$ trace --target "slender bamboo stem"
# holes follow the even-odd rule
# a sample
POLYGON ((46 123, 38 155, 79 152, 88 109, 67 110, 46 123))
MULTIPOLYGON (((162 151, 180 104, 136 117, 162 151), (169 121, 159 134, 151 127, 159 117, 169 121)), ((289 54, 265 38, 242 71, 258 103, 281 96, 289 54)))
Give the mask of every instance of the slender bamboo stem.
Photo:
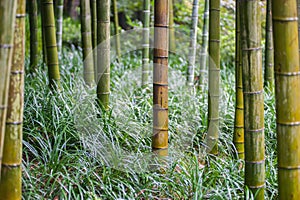
POLYGON ((37 1, 35 0, 29 0, 28 2, 29 8, 29 12, 30 30, 30 72, 36 71, 37 69, 39 55, 38 54, 38 22, 37 15, 38 17, 37 6, 37 1))
POLYGON ((22 152, 22 132, 23 116, 24 94, 24 73, 25 51, 25 32, 26 0, 18 0, 17 12, 16 13, 14 37, 14 43, 12 63, 10 77, 9 87, 8 106, 6 118, 5 136, 4 140, 3 157, 1 172, 0 187, 0 199, 11 200, 22 198, 21 191, 22 181, 21 174, 22 152))
POLYGON ((272 20, 272 14, 271 10, 272 4, 271 0, 267 0, 267 4, 266 23, 266 33, 265 60, 265 71, 264 75, 265 85, 269 87, 272 91, 274 87, 274 58, 273 39, 272 20))
POLYGON ((192 20, 192 25, 190 33, 190 38, 189 51, 188 62, 187 79, 187 85, 192 86, 194 86, 194 76, 195 66, 195 62, 197 43, 197 37, 198 19, 198 8, 199 8, 198 4, 198 0, 193 0, 192 20))
MULTIPOLYGON (((0 167, 2 162, 3 148, 4 141, 5 135, 5 127, 7 108, 8 93, 9 81, 9 77, 11 69, 12 52, 14 31, 15 17, 17 1, 15 0, 2 0, 0 8, 0 43, 0 67, 1 71, 0 76, 0 167)), ((0 176, 1 179, 1 173, 0 176)))
POLYGON ((42 33, 42 45, 43 61, 46 65, 47 63, 47 53, 46 46, 45 35, 44 20, 45 20, 44 17, 45 19, 44 15, 43 8, 42 4, 40 4, 41 17, 42 33))
POLYGON ((219 93, 220 71, 220 0, 210 0, 209 5, 209 54, 210 58, 209 63, 209 81, 208 88, 209 86, 208 97, 208 132, 209 140, 208 144, 214 144, 210 154, 218 154, 218 144, 217 146, 219 131, 219 93))
POLYGON ((173 4, 173 0, 169 0, 169 51, 171 52, 175 52, 176 50, 176 41, 175 36, 174 21, 174 17, 173 4))
POLYGON ((54 89, 58 89, 60 86, 60 76, 58 58, 57 46, 55 30, 55 21, 54 17, 53 0, 43 0, 42 3, 43 22, 45 39, 47 61, 48 69, 49 83, 51 88, 54 89))
POLYGON ((298 30, 297 25, 298 21, 297 14, 297 8, 296 1, 288 0, 273 0, 272 6, 274 38, 275 82, 276 112, 277 136, 278 172, 279 199, 283 200, 290 199, 300 199, 300 132, 300 106, 299 102, 300 96, 300 74, 298 44, 298 30))
POLYGON ((122 58, 121 57, 121 49, 120 44, 119 27, 119 22, 118 13, 117 4, 117 0, 113 0, 113 9, 114 23, 115 35, 116 33, 115 37, 116 41, 116 50, 118 59, 122 58))
MULTIPOLYGON (((298 15, 297 13, 298 19, 298 42, 300 43, 300 19, 299 21, 300 13, 300 0, 297 0, 297 11, 298 15)), ((299 53, 300 51, 300 44, 299 45, 299 53)), ((300 55, 299 58, 300 60, 300 55)))
POLYGON ((100 106, 106 110, 110 109, 109 108, 110 83, 110 0, 97 0, 97 41, 98 45, 97 52, 98 59, 97 60, 97 95, 100 106))
POLYGON ((94 66, 92 52, 92 46, 91 25, 90 4, 90 2, 85 0, 81 0, 80 2, 81 16, 81 31, 82 39, 83 55, 84 67, 83 71, 84 75, 84 80, 87 85, 91 86, 94 82, 94 66))
POLYGON ((255 199, 264 199, 265 175, 265 153, 264 130, 264 105, 263 86, 262 63, 261 32, 261 18, 259 0, 254 0, 252 1, 240 1, 241 7, 241 16, 242 62, 243 76, 242 74, 243 84, 244 110, 244 118, 245 150, 245 184, 255 195, 256 193, 255 199))
POLYGON ((242 66, 241 57, 242 59, 241 44, 240 23, 240 0, 237 0, 236 3, 236 50, 235 57, 236 61, 235 63, 236 91, 236 95, 235 116, 234 129, 233 142, 234 144, 238 154, 238 158, 243 159, 244 159, 244 104, 243 99, 242 70, 242 66))
POLYGON ((168 0, 155 0, 154 5, 154 46, 153 61, 154 65, 153 72, 153 128, 152 145, 152 149, 160 155, 168 155, 168 45, 169 43, 168 38, 169 34, 168 27, 168 8, 169 10, 168 0))
POLYGON ((94 65, 94 75, 95 83, 97 80, 97 49, 96 51, 97 43, 97 0, 90 0, 91 12, 92 24, 91 29, 92 27, 92 45, 93 49, 94 65))
POLYGON ((149 27, 150 19, 150 0, 144 0, 143 3, 143 44, 142 66, 142 86, 147 86, 149 83, 149 72, 150 74, 149 67, 149 39, 150 31, 149 27))
POLYGON ((208 37, 208 29, 209 11, 209 0, 205 0, 205 4, 203 18, 202 38, 202 42, 200 56, 200 67, 199 80, 199 84, 203 89, 204 82, 204 78, 206 74, 206 63, 207 55, 208 37))
POLYGON ((59 57, 61 55, 62 43, 63 26, 63 8, 64 0, 56 0, 56 31, 57 45, 57 49, 59 57))

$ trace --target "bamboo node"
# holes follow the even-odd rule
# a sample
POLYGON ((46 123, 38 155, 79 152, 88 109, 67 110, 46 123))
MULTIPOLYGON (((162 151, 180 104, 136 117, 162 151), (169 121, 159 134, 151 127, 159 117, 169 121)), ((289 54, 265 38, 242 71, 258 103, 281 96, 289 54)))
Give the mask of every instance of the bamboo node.
POLYGON ((4 49, 8 48, 12 48, 14 46, 11 44, 0 44, 0 48, 4 49))
POLYGON ((262 49, 262 47, 255 47, 251 48, 243 48, 242 51, 258 51, 262 49))
POLYGON ((272 17, 273 21, 284 22, 291 22, 298 21, 298 17, 286 17, 288 18, 282 17, 274 17, 273 15, 273 19, 272 17))
POLYGON ((24 122, 22 121, 17 121, 13 122, 6 122, 6 125, 20 125, 24 122))
POLYGON ((300 126, 300 121, 294 122, 281 122, 277 121, 277 123, 276 121, 277 125, 286 126, 300 126))
POLYGON ((296 76, 300 75, 300 71, 296 72, 281 72, 275 71, 275 75, 282 76, 296 76))
POLYGON ((257 132, 261 132, 264 131, 265 128, 263 127, 264 128, 256 129, 245 129, 245 132, 255 132, 253 133, 257 132))
POLYGON ((243 91, 243 94, 250 94, 248 95, 255 94, 253 95, 257 94, 261 94, 265 91, 264 90, 260 90, 258 91, 243 91))
POLYGON ((26 17, 26 14, 16 14, 16 18, 22 18, 26 17))
POLYGON ((11 71, 12 76, 13 75, 24 74, 24 71, 23 70, 19 70, 17 71, 11 71))

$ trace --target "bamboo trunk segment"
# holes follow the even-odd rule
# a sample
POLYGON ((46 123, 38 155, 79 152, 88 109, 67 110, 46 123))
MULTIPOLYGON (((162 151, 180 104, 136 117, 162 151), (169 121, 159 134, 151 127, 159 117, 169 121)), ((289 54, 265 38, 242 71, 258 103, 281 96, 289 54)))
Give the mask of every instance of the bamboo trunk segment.
POLYGON ((30 31, 30 72, 33 72, 37 70, 38 60, 39 56, 38 53, 38 16, 37 1, 35 0, 30 0, 28 1, 29 9, 29 13, 30 31))
POLYGON ((149 59, 149 41, 150 31, 149 27, 150 19, 150 0, 144 0, 143 3, 143 44, 142 66, 142 86, 147 86, 149 83, 149 72, 150 74, 149 67, 150 63, 149 65, 150 60, 149 59))
POLYGON ((56 31, 57 45, 57 49, 59 57, 61 55, 62 47, 62 42, 63 26, 63 8, 64 0, 57 0, 56 3, 56 31))

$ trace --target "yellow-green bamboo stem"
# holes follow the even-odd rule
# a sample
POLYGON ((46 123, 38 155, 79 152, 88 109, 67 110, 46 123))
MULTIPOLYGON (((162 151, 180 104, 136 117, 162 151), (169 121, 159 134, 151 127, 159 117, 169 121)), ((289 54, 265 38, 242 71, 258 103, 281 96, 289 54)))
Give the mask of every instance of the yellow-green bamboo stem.
MULTIPOLYGON (((17 1, 15 0, 2 0, 0 3, 0 61, 0 67, 1 71, 0 76, 0 165, 1 167, 2 160, 3 148, 5 133, 5 126, 7 109, 7 105, 9 81, 9 77, 11 69, 12 52, 14 31, 15 17, 17 1)), ((1 173, 0 176, 1 179, 1 173)))
POLYGON ((94 65, 94 77, 95 83, 97 80, 97 49, 96 51, 97 43, 97 0, 90 0, 91 13, 92 23, 92 27, 91 25, 92 31, 92 45, 93 49, 94 65))
POLYGON ((147 86, 149 83, 149 42, 150 28, 149 30, 150 16, 150 0, 144 0, 143 3, 143 8, 144 6, 143 13, 143 46, 142 65, 142 86, 147 86))
POLYGON ((94 66, 92 52, 92 46, 91 27, 91 23, 90 6, 90 2, 86 0, 82 0, 80 1, 81 21, 81 31, 82 39, 83 59, 84 68, 83 70, 84 80, 87 85, 91 86, 94 82, 94 66))
POLYGON ((53 0, 43 0, 42 3, 43 21, 45 40, 46 51, 47 61, 48 70, 49 82, 50 86, 52 89, 56 89, 60 87, 60 77, 59 66, 58 57, 57 46, 56 37, 55 24, 54 13, 53 4, 53 0))
POLYGON ((203 20, 202 37, 202 42, 200 56, 200 66, 199 81, 199 85, 202 89, 203 91, 204 79, 204 78, 206 74, 206 68, 207 70, 206 63, 207 55, 208 37, 208 29, 209 11, 209 0, 205 0, 204 12, 203 16, 203 20))
POLYGON ((176 50, 176 41, 175 36, 174 21, 174 17, 173 4, 173 0, 169 0, 169 51, 171 52, 175 52, 176 50))
POLYGON ((300 132, 300 106, 299 102, 300 96, 300 78, 299 55, 298 49, 297 8, 296 1, 288 0, 274 0, 272 4, 274 44, 275 74, 276 115, 277 131, 278 173, 279 199, 284 200, 300 199, 300 132))
POLYGON ((265 57, 265 65, 264 82, 266 86, 270 87, 271 90, 273 90, 274 86, 274 57, 273 40, 272 21, 272 16, 271 7, 272 3, 271 0, 267 0, 267 4, 266 23, 266 30, 265 57))
POLYGON ((121 57, 121 52, 120 41, 120 37, 119 32, 120 34, 119 27, 119 22, 118 13, 117 4, 117 0, 113 0, 113 9, 114 23, 115 35, 116 33, 115 37, 116 43, 116 51, 118 59, 122 58, 121 57))
POLYGON ((62 46, 62 42, 63 26, 63 8, 64 0, 56 0, 56 30, 57 46, 58 55, 60 56, 61 54, 62 46))
POLYGON ((30 72, 33 72, 37 70, 38 60, 39 57, 38 52, 38 22, 37 15, 38 17, 37 6, 37 1, 35 0, 29 0, 28 2, 29 8, 29 12, 30 30, 30 72))
POLYGON ((190 36, 189 53, 188 60, 187 79, 187 85, 190 86, 194 86, 194 76, 195 66, 195 62, 197 43, 197 38, 198 20, 198 0, 193 0, 192 20, 192 26, 190 32, 190 36))
POLYGON ((98 59, 97 60, 97 94, 98 102, 103 109, 108 110, 109 108, 110 85, 110 0, 97 0, 97 44, 98 42, 97 55, 98 59))
POLYGON ((255 195, 256 193, 255 199, 264 199, 265 177, 265 153, 264 130, 264 106, 263 85, 262 62, 261 33, 261 18, 259 0, 254 0, 250 1, 240 1, 241 7, 241 22, 242 56, 242 68, 243 73, 242 77, 243 81, 244 111, 244 125, 245 147, 245 184, 255 195))
POLYGON ((41 27, 42 32, 41 30, 42 34, 42 45, 43 61, 46 65, 47 63, 47 52, 46 47, 45 34, 44 19, 45 21, 44 16, 43 8, 42 4, 40 4, 41 18, 41 23, 42 29, 41 27))
POLYGON ((169 34, 168 27, 168 10, 169 6, 168 4, 168 0, 155 0, 154 3, 154 46, 153 61, 154 65, 153 72, 153 128, 152 145, 152 149, 160 155, 168 155, 168 45, 169 43, 168 38, 169 34))
POLYGON ((26 0, 18 0, 17 10, 16 14, 14 36, 14 44, 12 61, 9 85, 8 106, 6 118, 5 135, 4 142, 3 155, 0 184, 0 199, 11 200, 22 199, 21 190, 22 181, 21 176, 22 150, 22 133, 23 115, 24 93, 24 72, 25 50, 25 32, 26 0))
POLYGON ((208 144, 214 144, 210 153, 213 154, 218 154, 218 146, 217 141, 218 143, 219 127, 219 93, 220 71, 220 0, 210 0, 209 5, 209 57, 210 55, 209 64, 209 78, 208 76, 209 81, 208 102, 208 140, 209 140, 208 144))
POLYGON ((235 63, 236 91, 236 97, 235 114, 234 131, 233 140, 236 150, 238 154, 238 158, 243 159, 244 159, 244 111, 243 92, 242 77, 242 73, 241 54, 242 56, 241 48, 240 27, 240 9, 239 0, 237 0, 236 3, 236 48, 235 57, 236 61, 235 63))

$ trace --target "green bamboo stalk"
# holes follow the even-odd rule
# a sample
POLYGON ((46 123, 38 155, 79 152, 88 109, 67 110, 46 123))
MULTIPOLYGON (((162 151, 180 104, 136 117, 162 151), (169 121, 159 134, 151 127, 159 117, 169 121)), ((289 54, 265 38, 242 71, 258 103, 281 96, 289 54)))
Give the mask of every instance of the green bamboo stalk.
POLYGON ((241 24, 242 56, 242 70, 244 106, 244 124, 245 146, 245 184, 255 195, 256 193, 255 199, 264 199, 265 175, 265 153, 264 130, 264 103, 263 88, 262 59, 261 36, 261 27, 260 0, 254 0, 252 1, 240 1, 241 7, 241 24))
POLYGON ((272 14, 271 10, 272 4, 271 0, 267 0, 267 4, 266 23, 266 33, 265 60, 265 69, 264 78, 265 82, 264 82, 266 86, 270 87, 271 90, 273 90, 274 86, 274 57, 273 40, 272 21, 272 14))
POLYGON ((204 82, 204 78, 206 74, 206 63, 207 55, 208 37, 208 29, 209 11, 209 0, 205 0, 204 12, 203 16, 203 20, 202 37, 202 42, 200 56, 200 65, 199 82, 199 86, 203 89, 204 82))
POLYGON ((47 52, 46 48, 45 33, 45 29, 44 24, 45 18, 44 20, 45 16, 44 18, 43 8, 42 4, 40 4, 41 16, 42 34, 42 45, 43 61, 46 65, 47 63, 47 52))
POLYGON ((57 47, 58 54, 59 56, 61 55, 62 43, 63 26, 63 8, 64 0, 56 0, 56 31, 57 47))
POLYGON ((30 72, 33 72, 37 70, 38 60, 39 56, 38 53, 38 22, 37 15, 38 17, 37 5, 37 1, 35 0, 29 0, 28 3, 29 9, 29 13, 30 31, 30 72))
POLYGON ((153 71, 153 126, 152 147, 153 151, 162 156, 166 156, 168 153, 168 45, 169 43, 168 38, 169 34, 168 23, 168 8, 169 10, 168 0, 155 0, 154 5, 154 43, 153 64, 154 62, 153 71))
POLYGON ((296 1, 288 0, 275 0, 272 2, 273 26, 274 41, 275 79, 276 115, 277 133, 278 175, 279 199, 285 200, 300 199, 300 132, 300 106, 299 102, 300 96, 300 75, 298 43, 297 14, 297 8, 296 1))
POLYGON ((175 36, 174 21, 174 17, 173 4, 173 0, 169 0, 169 51, 171 52, 175 52, 176 50, 176 41, 175 36))
POLYGON ((97 1, 95 0, 90 0, 91 13, 92 23, 92 27, 91 25, 92 31, 92 45, 93 49, 94 65, 94 75, 95 83, 97 80, 97 49, 96 51, 97 43, 97 1))
POLYGON ((60 76, 58 58, 57 46, 55 30, 55 21, 54 17, 53 0, 43 0, 42 2, 43 22, 45 37, 46 52, 48 69, 49 83, 51 88, 54 89, 58 89, 60 86, 60 76))
MULTIPOLYGON (((0 67, 1 71, 0 76, 0 167, 2 162, 3 148, 5 133, 5 125, 6 119, 7 107, 9 84, 9 76, 11 69, 12 52, 13 42, 14 31, 15 17, 17 1, 15 0, 2 0, 0 4, 0 62, 0 67)), ((0 176, 1 179, 1 173, 0 176)))
POLYGON ((208 87, 209 87, 208 96, 208 136, 209 141, 208 144, 213 144, 213 147, 210 153, 216 155, 218 152, 218 144, 217 146, 219 131, 219 93, 220 71, 220 0, 210 0, 209 3, 209 44, 208 49, 210 57, 209 64, 209 79, 208 77, 209 82, 208 87))
POLYGON ((14 36, 14 44, 12 61, 9 85, 8 105, 6 119, 5 136, 3 150, 3 158, 1 171, 0 188, 0 199, 10 200, 21 199, 22 197, 21 193, 22 185, 21 171, 22 155, 22 127, 23 121, 24 89, 24 73, 25 51, 25 27, 26 5, 26 0, 18 0, 17 12, 16 13, 14 36))
POLYGON ((116 48, 117 58, 120 59, 121 57, 121 50, 120 41, 120 37, 119 32, 120 34, 119 27, 119 22, 118 13, 117 4, 117 0, 113 0, 113 8, 114 24, 115 35, 116 43, 116 48))
POLYGON ((81 0, 80 2, 81 22, 81 29, 82 41, 83 55, 84 67, 83 71, 84 75, 84 80, 87 85, 91 86, 94 82, 94 68, 93 57, 91 54, 93 49, 92 46, 91 25, 90 4, 90 2, 85 0, 81 0))
POLYGON ((236 91, 236 99, 235 112, 234 133, 233 138, 233 142, 237 151, 239 160, 240 159, 244 159, 244 107, 243 96, 242 67, 241 58, 242 54, 241 49, 241 44, 240 23, 240 1, 238 0, 236 2, 236 48, 235 57, 236 61, 235 63, 236 91))
POLYGON ((149 67, 149 61, 150 63, 149 56, 149 39, 150 31, 149 27, 150 19, 150 0, 144 0, 143 3, 143 44, 142 66, 142 86, 147 86, 149 83, 149 72, 150 74, 149 67))
POLYGON ((189 53, 188 60, 187 79, 187 85, 190 86, 194 86, 194 78, 195 62, 197 43, 197 37, 198 19, 198 8, 199 8, 198 4, 198 0, 193 0, 192 20, 192 26, 190 32, 190 36, 189 53))
POLYGON ((98 55, 97 64, 97 95, 98 101, 101 107, 108 111, 109 107, 110 85, 110 0, 97 0, 97 42, 99 47, 97 49, 97 57, 98 55))

